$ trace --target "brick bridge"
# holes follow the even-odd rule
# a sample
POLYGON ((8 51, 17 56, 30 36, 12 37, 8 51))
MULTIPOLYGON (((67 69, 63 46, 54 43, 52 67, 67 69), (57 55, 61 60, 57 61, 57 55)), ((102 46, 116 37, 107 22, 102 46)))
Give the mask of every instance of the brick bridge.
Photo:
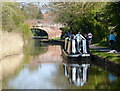
POLYGON ((24 21, 28 24, 29 24, 30 28, 32 29, 33 28, 37 29, 41 29, 47 32, 48 36, 49 40, 50 39, 54 38, 59 37, 61 36, 61 32, 60 28, 64 26, 60 23, 56 23, 52 21, 41 20, 39 19, 37 20, 28 20, 24 21))

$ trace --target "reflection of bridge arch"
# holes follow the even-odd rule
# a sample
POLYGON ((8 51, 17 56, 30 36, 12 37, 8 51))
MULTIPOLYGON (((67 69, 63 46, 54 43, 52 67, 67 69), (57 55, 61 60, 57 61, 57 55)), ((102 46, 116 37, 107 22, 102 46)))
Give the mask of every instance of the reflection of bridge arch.
POLYGON ((61 47, 56 45, 52 46, 48 46, 48 48, 47 52, 38 56, 38 61, 41 63, 52 63, 61 62, 62 61, 61 54, 61 47))
POLYGON ((37 56, 37 59, 31 60, 31 63, 51 63, 62 62, 61 53, 61 46, 55 45, 51 45, 47 47, 48 49, 46 52, 37 56))

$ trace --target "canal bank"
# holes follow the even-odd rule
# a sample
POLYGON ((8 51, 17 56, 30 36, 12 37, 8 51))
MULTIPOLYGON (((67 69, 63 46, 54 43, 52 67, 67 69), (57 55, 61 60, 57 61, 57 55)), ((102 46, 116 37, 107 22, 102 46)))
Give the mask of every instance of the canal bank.
POLYGON ((17 32, 12 32, 2 31, 2 33, 0 37, 1 37, 1 47, 0 54, 1 52, 0 61, 0 89, 2 89, 2 81, 3 79, 9 77, 7 76, 11 76, 14 72, 16 72, 17 69, 18 71, 18 66, 19 68, 21 62, 23 61, 23 54, 24 56, 23 51, 23 47, 24 43, 23 38, 21 34, 17 32))
POLYGON ((98 46, 90 45, 91 53, 91 60, 96 64, 101 66, 104 65, 103 68, 103 69, 108 70, 113 73, 116 73, 114 74, 120 77, 120 71, 119 73, 120 63, 120 53, 119 52, 115 52, 111 53, 111 50, 109 48, 103 47, 98 46))

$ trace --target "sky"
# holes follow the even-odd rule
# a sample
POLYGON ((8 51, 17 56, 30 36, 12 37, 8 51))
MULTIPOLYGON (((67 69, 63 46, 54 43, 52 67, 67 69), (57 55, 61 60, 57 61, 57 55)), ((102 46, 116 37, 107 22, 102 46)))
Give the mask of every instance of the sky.
MULTIPOLYGON (((32 2, 39 5, 38 6, 41 10, 42 14, 47 13, 45 12, 49 11, 49 8, 41 8, 42 6, 47 5, 50 3, 48 2, 38 2, 40 3, 36 2, 32 2)), ((31 2, 23 2, 23 4, 27 4, 31 2)), ((19 2, 18 0, 17 2, 19 2)), ((20 3, 22 3, 21 1, 20 3)))
POLYGON ((48 10, 49 9, 45 9, 41 10, 42 14, 45 14, 48 10))

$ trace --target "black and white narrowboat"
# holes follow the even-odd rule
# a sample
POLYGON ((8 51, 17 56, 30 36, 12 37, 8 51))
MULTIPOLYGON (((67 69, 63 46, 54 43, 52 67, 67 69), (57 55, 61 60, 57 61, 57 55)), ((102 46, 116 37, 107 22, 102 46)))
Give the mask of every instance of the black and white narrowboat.
POLYGON ((77 36, 79 37, 74 36, 65 38, 64 48, 63 49, 63 55, 67 57, 77 58, 78 57, 90 57, 89 48, 89 46, 86 39, 81 35, 77 36))

